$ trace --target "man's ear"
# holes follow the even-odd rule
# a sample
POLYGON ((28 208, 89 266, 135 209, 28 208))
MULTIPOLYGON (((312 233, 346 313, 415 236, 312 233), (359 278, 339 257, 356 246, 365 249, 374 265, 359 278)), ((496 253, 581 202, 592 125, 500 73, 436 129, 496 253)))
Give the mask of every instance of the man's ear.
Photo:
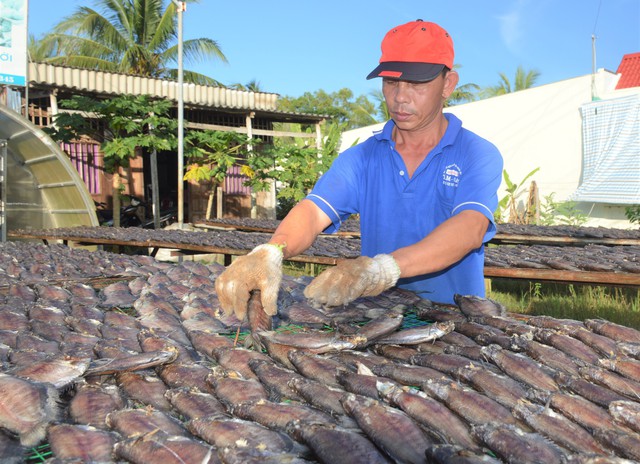
POLYGON ((444 77, 443 98, 446 100, 452 93, 456 87, 459 81, 459 75, 456 70, 451 70, 446 73, 444 77))

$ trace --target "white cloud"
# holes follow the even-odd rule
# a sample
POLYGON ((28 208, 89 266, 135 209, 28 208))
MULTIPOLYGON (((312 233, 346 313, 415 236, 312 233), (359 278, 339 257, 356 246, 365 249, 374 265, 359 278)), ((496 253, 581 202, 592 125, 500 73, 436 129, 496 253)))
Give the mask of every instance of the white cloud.
POLYGON ((514 54, 518 55, 521 50, 522 43, 524 36, 524 19, 526 14, 525 10, 530 1, 527 0, 518 0, 512 3, 511 10, 502 15, 498 16, 498 20, 500 25, 500 34, 504 44, 507 49, 514 54))

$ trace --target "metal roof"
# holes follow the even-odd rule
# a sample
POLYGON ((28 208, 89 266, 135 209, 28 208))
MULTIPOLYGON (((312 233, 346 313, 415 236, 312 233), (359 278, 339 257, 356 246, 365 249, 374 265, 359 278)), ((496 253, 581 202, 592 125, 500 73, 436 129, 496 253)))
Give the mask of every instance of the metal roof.
MULTIPOLYGON (((175 81, 131 75, 53 65, 49 64, 31 62, 29 66, 29 81, 34 84, 62 88, 72 89, 101 94, 117 94, 148 95, 178 101, 179 83, 175 81)), ((276 106, 278 94, 242 91, 221 87, 184 83, 183 101, 185 105, 192 105, 232 109, 272 111, 276 111, 276 106)))

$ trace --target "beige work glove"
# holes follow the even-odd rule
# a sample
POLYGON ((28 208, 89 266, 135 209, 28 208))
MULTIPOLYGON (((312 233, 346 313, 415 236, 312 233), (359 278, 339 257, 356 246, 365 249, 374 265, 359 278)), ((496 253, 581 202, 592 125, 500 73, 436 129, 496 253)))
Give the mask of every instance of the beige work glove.
POLYGON ((261 297, 263 308, 266 314, 273 316, 277 314, 277 298, 282 276, 282 265, 283 255, 282 246, 273 244, 264 244, 256 247, 248 254, 237 258, 223 273, 218 276, 215 282, 215 287, 220 304, 225 314, 229 315, 233 312, 241 322, 245 319, 251 291, 257 289, 261 290, 261 297))
POLYGON ((349 259, 341 261, 335 266, 326 270, 316 277, 304 290, 304 294, 312 304, 330 307, 335 306, 345 305, 361 296, 375 296, 394 286, 400 276, 400 269, 394 258, 388 254, 379 254, 372 258, 364 256, 354 259, 349 259))

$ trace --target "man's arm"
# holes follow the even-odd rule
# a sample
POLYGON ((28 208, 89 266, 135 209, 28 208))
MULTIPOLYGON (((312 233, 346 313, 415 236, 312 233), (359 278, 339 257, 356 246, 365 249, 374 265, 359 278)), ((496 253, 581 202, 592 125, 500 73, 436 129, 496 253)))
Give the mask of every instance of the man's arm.
POLYGON ((437 272, 459 261, 470 252, 482 246, 484 236, 489 224, 489 219, 479 212, 472 210, 465 210, 443 222, 426 237, 413 245, 398 249, 391 253, 401 270, 401 277, 410 277, 437 272))
POLYGON ((295 206, 291 210, 282 221, 274 233, 269 242, 270 244, 284 245, 283 252, 283 258, 286 259, 297 255, 305 251, 311 246, 318 235, 331 224, 330 218, 316 205, 312 201, 304 199, 295 206))

